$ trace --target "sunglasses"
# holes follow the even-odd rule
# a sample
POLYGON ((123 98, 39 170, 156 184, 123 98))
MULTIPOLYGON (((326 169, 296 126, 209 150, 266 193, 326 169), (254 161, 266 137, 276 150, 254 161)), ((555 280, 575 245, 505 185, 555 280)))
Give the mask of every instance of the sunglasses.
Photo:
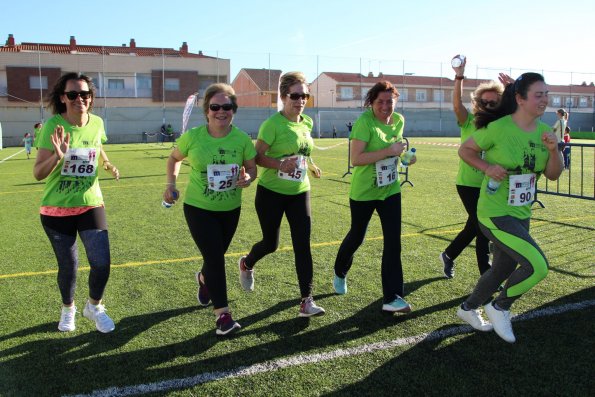
POLYGON ((222 105, 216 104, 211 104, 209 105, 209 109, 214 112, 216 112, 222 109, 225 111, 229 111, 233 109, 233 104, 229 103, 227 103, 222 105))
POLYGON ((310 94, 306 93, 289 93, 291 94, 287 94, 287 95, 290 99, 295 101, 300 99, 303 100, 307 100, 310 98, 310 94))
POLYGON ((88 99, 92 96, 92 92, 90 91, 79 91, 81 92, 74 91, 70 91, 68 92, 64 92, 64 93, 69 100, 76 100, 79 95, 83 100, 87 100, 88 99))
POLYGON ((483 107, 496 107, 498 103, 496 101, 488 100, 483 100, 483 99, 479 101, 483 107))

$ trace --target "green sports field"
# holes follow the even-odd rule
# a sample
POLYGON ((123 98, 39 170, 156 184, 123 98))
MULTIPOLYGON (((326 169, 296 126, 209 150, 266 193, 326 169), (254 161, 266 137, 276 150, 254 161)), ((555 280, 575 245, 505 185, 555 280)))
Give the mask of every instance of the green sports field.
MULTIPOLYGON (((327 310, 326 316, 308 319, 298 318, 299 292, 287 222, 282 223, 280 249, 256 264, 256 291, 246 294, 238 283, 237 259, 262 237, 254 208, 255 185, 244 191, 241 221, 227 256, 227 279, 231 310, 242 328, 233 338, 216 338, 213 310, 197 305, 194 275, 203 261, 189 234, 180 204, 166 210, 160 205, 170 144, 106 145, 106 151, 123 176, 118 183, 104 172, 101 181, 107 211, 113 266, 104 301, 109 315, 116 321, 116 331, 103 335, 79 312, 74 333, 59 333, 60 298, 56 283, 56 261, 39 219, 39 204, 44 184, 32 178, 33 159, 28 160, 20 147, 0 150, 0 396, 116 395, 237 396, 297 396, 544 395, 587 396, 595 390, 593 371, 595 296, 595 201, 540 195, 544 208, 534 205, 532 233, 551 262, 549 276, 515 304, 512 313, 524 315, 512 323, 518 340, 510 345, 493 333, 475 333, 454 315, 457 307, 472 289, 478 276, 473 248, 465 250, 457 260, 455 279, 444 279, 438 256, 462 227, 466 217, 454 185, 458 161, 455 138, 411 138, 410 143, 417 148, 418 162, 409 169, 412 185, 403 185, 403 216, 402 255, 408 302, 413 306, 412 314, 389 316, 381 313, 380 260, 383 241, 379 221, 375 215, 348 277, 348 295, 335 296, 331 284, 335 254, 349 227, 347 156, 346 139, 317 139, 313 157, 323 171, 323 178, 312 181, 314 291, 316 302, 327 310)), ((88 265, 82 248, 76 302, 81 313, 87 291, 88 265)), ((586 176, 592 192, 593 151, 586 153, 586 176)), ((188 167, 183 165, 179 183, 182 191, 188 181, 188 167)))

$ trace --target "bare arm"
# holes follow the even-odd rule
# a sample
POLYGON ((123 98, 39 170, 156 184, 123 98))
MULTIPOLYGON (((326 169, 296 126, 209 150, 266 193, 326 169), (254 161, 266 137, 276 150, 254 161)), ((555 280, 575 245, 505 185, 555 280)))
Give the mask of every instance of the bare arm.
POLYGON ((255 158, 250 160, 245 160, 241 168, 240 174, 238 178, 236 186, 240 188, 244 188, 250 186, 251 182, 256 179, 257 174, 257 170, 255 158))
POLYGON ((167 161, 166 168, 166 188, 164 193, 163 198, 166 202, 171 203, 175 202, 179 197, 179 192, 176 187, 176 181, 180 171, 181 163, 185 157, 179 150, 178 148, 174 148, 171 153, 167 161))
POLYGON ((46 149, 39 149, 37 155, 33 171, 33 175, 38 181, 46 178, 58 165, 62 160, 69 147, 70 139, 70 134, 65 134, 63 126, 58 125, 55 129, 53 134, 50 136, 54 151, 46 149))
POLYGON ((564 165, 562 153, 558 149, 558 140, 555 134, 553 133, 544 132, 542 135, 542 141, 548 150, 549 156, 546 166, 543 173, 548 179, 553 180, 557 180, 563 171, 564 165))
POLYGON ((458 153, 461 159, 462 159, 468 164, 481 171, 490 178, 500 181, 506 177, 507 172, 504 168, 497 164, 490 164, 480 157, 481 149, 476 143, 472 136, 460 146, 458 153))
MULTIPOLYGON (((458 122, 461 126, 466 121, 468 116, 468 110, 464 107, 462 99, 463 91, 463 80, 455 78, 453 96, 453 109, 458 122)), ((456 76, 464 76, 465 67, 466 63, 466 57, 460 67, 452 67, 455 72, 456 76)))
POLYGON ((353 166, 358 166, 372 164, 380 160, 382 160, 388 157, 400 156, 404 152, 406 145, 401 142, 394 143, 386 148, 371 152, 364 152, 368 143, 357 139, 351 139, 351 162, 353 166))
POLYGON ((279 170, 285 173, 290 173, 295 170, 297 165, 295 161, 278 160, 270 157, 265 154, 270 147, 267 143, 259 139, 256 141, 255 148, 257 153, 256 160, 256 164, 263 167, 268 168, 279 170))
POLYGON ((104 170, 111 172, 113 176, 116 180, 119 180, 120 176, 119 170, 110 162, 102 146, 100 149, 100 155, 103 161, 103 166, 104 170))

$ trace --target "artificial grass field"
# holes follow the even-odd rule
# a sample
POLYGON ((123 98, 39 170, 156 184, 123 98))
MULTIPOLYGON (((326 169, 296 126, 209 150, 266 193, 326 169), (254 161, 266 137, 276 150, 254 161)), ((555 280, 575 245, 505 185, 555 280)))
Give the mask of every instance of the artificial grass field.
MULTIPOLYGON (((410 168, 409 178, 414 185, 402 186, 402 254, 407 300, 413 307, 412 314, 388 316, 381 313, 380 263, 383 240, 377 215, 372 217, 366 240, 357 253, 348 280, 348 295, 336 296, 332 288, 333 266, 338 247, 349 227, 349 182, 346 139, 317 139, 313 158, 324 174, 320 180, 311 178, 312 240, 315 300, 328 311, 324 316, 307 319, 297 318, 299 294, 287 221, 283 220, 279 250, 260 261, 255 268, 256 288, 252 294, 242 291, 238 281, 237 259, 262 237, 254 208, 255 183, 244 192, 240 224, 227 254, 227 280, 231 311, 243 328, 233 338, 216 338, 213 309, 197 306, 194 274, 203 262, 186 226, 181 203, 168 210, 160 206, 165 180, 165 165, 171 145, 144 144, 106 145, 107 154, 122 174, 118 183, 102 170, 100 182, 106 204, 111 247, 112 269, 104 300, 109 315, 116 321, 116 331, 101 335, 82 314, 87 288, 88 267, 82 244, 79 248, 81 262, 77 290, 77 330, 66 334, 57 331, 60 309, 55 258, 39 220, 39 204, 44 184, 32 178, 33 159, 28 160, 20 147, 0 150, 0 396, 47 396, 96 393, 100 395, 252 396, 473 395, 590 395, 595 389, 593 379, 594 326, 595 201, 544 195, 538 196, 545 208, 533 205, 532 234, 550 261, 549 276, 514 304, 513 314, 548 313, 512 323, 518 342, 509 345, 493 333, 475 333, 455 316, 456 308, 471 291, 478 277, 474 248, 468 248, 457 259, 455 279, 444 279, 438 256, 461 229, 467 217, 454 187, 458 160, 454 138, 410 138, 410 144, 417 148, 418 162, 410 168)), ((593 151, 586 151, 586 187, 593 191, 593 151)), ((182 195, 188 179, 188 167, 184 165, 178 182, 182 195)))

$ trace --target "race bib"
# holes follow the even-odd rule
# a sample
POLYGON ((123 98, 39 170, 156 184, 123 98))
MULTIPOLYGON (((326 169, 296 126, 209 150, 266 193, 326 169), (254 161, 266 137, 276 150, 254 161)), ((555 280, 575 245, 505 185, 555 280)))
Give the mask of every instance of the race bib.
POLYGON ((376 174, 377 186, 380 187, 389 185, 395 182, 397 178, 397 157, 391 157, 383 160, 378 161, 375 163, 376 169, 376 174))
POLYGON ((209 189, 213 191, 225 191, 235 189, 239 173, 240 167, 236 164, 211 164, 207 166, 207 176, 209 189))
POLYGON ((296 163, 296 168, 292 172, 288 173, 281 172, 279 169, 278 173, 278 177, 285 180, 289 180, 295 182, 303 182, 305 178, 307 170, 306 156, 300 156, 296 156, 288 157, 288 159, 294 159, 296 163))
POLYGON ((64 157, 64 162, 62 168, 61 175, 68 176, 80 176, 87 177, 96 175, 97 161, 97 148, 69 148, 64 157))
POLYGON ((521 206, 531 204, 534 198, 536 189, 536 174, 523 174, 521 175, 513 175, 509 176, 509 187, 508 204, 512 206, 521 206))

